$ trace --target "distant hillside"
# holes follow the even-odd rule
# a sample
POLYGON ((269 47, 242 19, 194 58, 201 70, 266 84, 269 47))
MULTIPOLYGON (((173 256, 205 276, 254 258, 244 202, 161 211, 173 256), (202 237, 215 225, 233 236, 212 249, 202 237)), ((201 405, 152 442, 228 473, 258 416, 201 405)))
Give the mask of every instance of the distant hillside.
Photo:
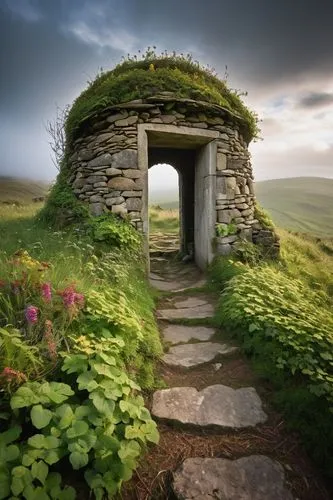
POLYGON ((286 229, 297 231, 311 233, 320 236, 333 236, 333 179, 328 179, 312 177, 300 177, 298 178, 292 178, 272 180, 257 182, 255 186, 256 194, 259 202, 271 215, 276 225, 286 229))
POLYGON ((34 197, 41 197, 45 196, 48 190, 48 184, 41 182, 24 179, 15 178, 9 177, 4 177, 0 176, 0 203, 15 203, 24 205, 32 202, 34 197))
MULTIPOLYGON (((257 182, 255 186, 256 194, 259 202, 271 215, 276 225, 283 228, 301 232, 305 232, 320 236, 333 236, 333 179, 311 177, 293 178, 272 180, 257 182)), ((157 204, 164 208, 178 208, 178 192, 175 190, 155 191, 150 194, 150 204, 157 204)))

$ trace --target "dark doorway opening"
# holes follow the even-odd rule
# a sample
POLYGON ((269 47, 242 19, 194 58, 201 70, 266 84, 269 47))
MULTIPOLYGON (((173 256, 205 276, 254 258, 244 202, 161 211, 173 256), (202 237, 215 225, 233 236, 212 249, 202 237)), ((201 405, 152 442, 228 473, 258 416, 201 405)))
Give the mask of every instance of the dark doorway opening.
MULTIPOLYGON (((189 150, 173 148, 153 147, 148 147, 148 168, 161 163, 172 165, 178 173, 179 185, 179 224, 180 228, 179 232, 180 250, 181 254, 193 256, 194 248, 195 216, 195 174, 196 150, 189 150)), ((161 183, 163 179, 161 175, 161 183)))

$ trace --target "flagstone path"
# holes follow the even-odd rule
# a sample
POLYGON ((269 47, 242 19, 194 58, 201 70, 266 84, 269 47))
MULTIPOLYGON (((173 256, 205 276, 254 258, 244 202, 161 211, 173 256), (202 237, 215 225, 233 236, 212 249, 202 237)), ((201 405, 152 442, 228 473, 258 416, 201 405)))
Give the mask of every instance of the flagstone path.
MULTIPOLYGON (((256 379, 249 367, 244 367, 244 356, 236 345, 211 326, 203 325, 204 320, 210 321, 214 313, 214 297, 198 289, 205 284, 204 278, 192 263, 183 264, 157 257, 152 260, 150 282, 155 288, 164 292, 175 292, 162 297, 156 313, 165 347, 161 371, 168 387, 157 391, 152 396, 151 413, 159 423, 164 456, 155 455, 152 450, 151 462, 152 466, 166 458, 165 454, 172 454, 178 445, 175 439, 183 439, 191 445, 183 459, 178 458, 176 467, 169 471, 171 490, 163 482, 163 493, 157 494, 148 489, 145 498, 175 498, 181 500, 303 500, 328 499, 327 492, 320 488, 313 477, 304 478, 303 469, 297 470, 292 453, 292 463, 288 464, 288 457, 281 451, 286 449, 286 443, 277 444, 273 450, 268 442, 257 444, 261 437, 266 435, 275 417, 261 396, 264 391, 251 385, 256 379), (233 455, 231 440, 244 442, 233 455), (226 373, 234 367, 233 376, 229 377, 231 384, 225 383, 226 373), (202 445, 198 448, 195 443, 199 438, 202 445), (256 451, 265 447, 266 454, 256 451), (248 438, 242 441, 243 432, 248 438), (301 477, 305 484, 300 485, 301 477)), ((306 469, 309 463, 306 457, 303 464, 306 469)), ((282 419, 277 427, 284 425, 282 419)))

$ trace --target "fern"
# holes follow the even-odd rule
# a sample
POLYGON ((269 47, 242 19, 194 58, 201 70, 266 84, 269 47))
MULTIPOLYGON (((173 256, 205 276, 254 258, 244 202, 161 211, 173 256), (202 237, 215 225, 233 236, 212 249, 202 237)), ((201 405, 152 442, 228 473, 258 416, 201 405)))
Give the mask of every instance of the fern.
POLYGON ((16 329, 8 325, 6 328, 0 328, 0 364, 1 372, 6 366, 24 373, 28 377, 33 374, 35 375, 40 371, 43 364, 40 358, 38 348, 25 343, 20 332, 16 329))

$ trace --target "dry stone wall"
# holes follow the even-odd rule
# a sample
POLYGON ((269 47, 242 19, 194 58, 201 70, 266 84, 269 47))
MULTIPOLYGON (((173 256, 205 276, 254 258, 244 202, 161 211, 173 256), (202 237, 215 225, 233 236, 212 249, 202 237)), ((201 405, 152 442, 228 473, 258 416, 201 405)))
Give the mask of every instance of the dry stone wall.
POLYGON ((143 230, 143 195, 145 171, 138 169, 138 124, 147 123, 164 124, 217 131, 219 135, 217 139, 216 184, 216 222, 221 234, 229 233, 230 224, 237 226, 237 233, 217 237, 215 243, 216 253, 226 255, 232 252, 234 246, 242 238, 259 243, 270 248, 273 254, 278 252, 277 238, 273 231, 263 228, 254 216, 255 199, 250 155, 242 131, 243 124, 240 119, 227 110, 219 106, 189 99, 176 99, 169 92, 143 100, 136 100, 109 108, 89 119, 82 128, 73 144, 73 153, 71 157, 71 176, 69 180, 77 197, 84 202, 88 203, 92 214, 97 215, 108 212, 128 217, 138 230, 143 230))

